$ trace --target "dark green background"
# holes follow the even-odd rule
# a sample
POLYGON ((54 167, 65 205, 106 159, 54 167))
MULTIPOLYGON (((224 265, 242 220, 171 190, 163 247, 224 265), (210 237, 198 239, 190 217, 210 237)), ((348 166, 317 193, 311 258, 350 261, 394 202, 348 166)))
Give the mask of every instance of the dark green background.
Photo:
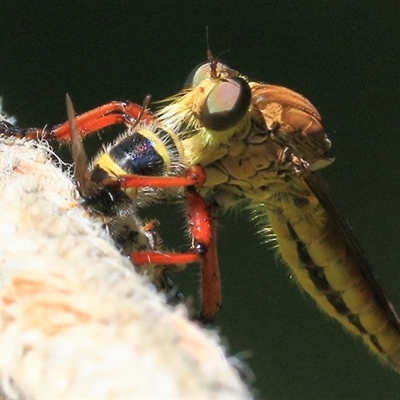
MULTIPOLYGON (((149 91, 156 100, 178 92, 192 67, 205 59, 205 26, 209 25, 210 43, 215 54, 230 49, 224 56, 230 65, 254 79, 287 86, 307 96, 320 110, 333 143, 337 161, 323 173, 339 208, 352 225, 378 277, 395 304, 400 308, 400 255, 398 234, 400 230, 400 109, 399 42, 400 6, 397 0, 369 1, 284 1, 172 1, 3 1, 0 6, 0 93, 3 97, 5 110, 18 117, 21 126, 51 125, 65 120, 64 93, 71 93, 77 111, 82 112, 113 99, 130 99, 140 103, 149 91)), ((275 262, 273 252, 260 243, 246 213, 237 212, 220 218, 219 249, 224 301, 217 323, 229 343, 231 353, 247 352, 247 361, 256 375, 255 388, 262 399, 400 399, 400 377, 382 366, 361 345, 325 316, 302 294, 291 280, 285 268, 275 262)), ((186 293, 192 291, 186 282, 198 282, 198 272, 191 269, 180 285, 186 293)), ((96 146, 99 140, 95 136, 90 142, 96 146)))

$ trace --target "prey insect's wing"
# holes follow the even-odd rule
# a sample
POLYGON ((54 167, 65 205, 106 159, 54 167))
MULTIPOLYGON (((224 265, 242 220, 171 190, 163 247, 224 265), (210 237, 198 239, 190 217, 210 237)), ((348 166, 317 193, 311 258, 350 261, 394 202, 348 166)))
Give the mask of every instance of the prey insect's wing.
POLYGON ((75 179, 77 183, 79 191, 84 194, 88 188, 88 184, 90 181, 88 163, 88 158, 82 142, 82 139, 79 133, 76 122, 75 117, 75 113, 71 98, 67 93, 66 95, 66 106, 68 119, 69 129, 71 140, 71 147, 72 157, 75 163, 74 172, 75 179))

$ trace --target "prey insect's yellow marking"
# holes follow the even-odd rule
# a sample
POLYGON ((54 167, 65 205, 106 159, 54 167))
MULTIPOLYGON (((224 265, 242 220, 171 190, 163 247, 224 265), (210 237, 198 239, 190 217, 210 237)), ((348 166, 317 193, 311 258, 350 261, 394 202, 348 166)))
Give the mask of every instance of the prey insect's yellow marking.
MULTIPOLYGON (((368 268, 368 264, 348 227, 332 205, 322 184, 313 176, 312 171, 328 166, 334 161, 329 154, 331 144, 323 129, 320 115, 316 109, 304 96, 284 87, 252 82, 222 64, 212 60, 209 64, 200 68, 194 75, 192 86, 170 99, 171 103, 160 110, 158 116, 162 122, 179 133, 188 165, 200 164, 206 172, 206 182, 200 192, 224 209, 243 201, 254 205, 262 220, 266 216, 276 237, 279 253, 290 268, 302 288, 313 297, 322 310, 337 320, 351 332, 361 337, 370 349, 400 372, 400 323, 368 268)), ((271 231, 268 227, 264 230, 271 241, 271 231)))
POLYGON ((116 165, 114 161, 113 161, 108 153, 105 153, 101 154, 97 161, 97 165, 105 171, 111 176, 113 176, 117 177, 121 175, 125 174, 125 171, 121 168, 116 165))

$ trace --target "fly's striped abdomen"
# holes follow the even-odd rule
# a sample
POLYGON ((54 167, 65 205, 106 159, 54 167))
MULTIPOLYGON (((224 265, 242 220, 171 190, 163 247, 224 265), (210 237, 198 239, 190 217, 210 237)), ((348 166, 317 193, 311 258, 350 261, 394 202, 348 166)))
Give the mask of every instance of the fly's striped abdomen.
POLYGON ((273 200, 266 202, 264 208, 277 239, 281 256, 290 267, 299 284, 311 295, 322 309, 356 335, 361 336, 371 350, 385 359, 396 369, 400 371, 400 324, 390 305, 385 299, 348 227, 337 213, 324 192, 324 188, 311 176, 305 177, 294 177, 285 190, 274 193, 273 200))

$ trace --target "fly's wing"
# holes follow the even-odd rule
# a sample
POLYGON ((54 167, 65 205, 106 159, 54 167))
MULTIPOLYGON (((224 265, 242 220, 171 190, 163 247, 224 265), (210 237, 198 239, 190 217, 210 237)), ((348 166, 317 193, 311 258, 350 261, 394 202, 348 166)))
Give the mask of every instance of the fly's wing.
POLYGON ((325 187, 310 171, 289 179, 277 189, 269 202, 264 203, 263 210, 267 216, 277 240, 279 252, 302 288, 314 299, 321 309, 337 320, 349 331, 362 338, 370 350, 392 365, 396 370, 400 371, 400 325, 397 317, 374 277, 364 256, 349 226, 338 213, 330 200, 325 187))
POLYGON ((346 240, 351 251, 362 271, 365 277, 373 288, 374 292, 377 296, 377 300, 387 312, 387 315, 393 325, 396 326, 398 331, 400 332, 400 319, 396 313, 392 304, 387 299, 381 287, 372 271, 372 269, 363 252, 359 243, 354 234, 352 229, 347 220, 342 217, 333 203, 326 184, 318 177, 314 174, 308 174, 305 181, 326 211, 330 218, 335 221, 340 227, 344 240, 346 240))

